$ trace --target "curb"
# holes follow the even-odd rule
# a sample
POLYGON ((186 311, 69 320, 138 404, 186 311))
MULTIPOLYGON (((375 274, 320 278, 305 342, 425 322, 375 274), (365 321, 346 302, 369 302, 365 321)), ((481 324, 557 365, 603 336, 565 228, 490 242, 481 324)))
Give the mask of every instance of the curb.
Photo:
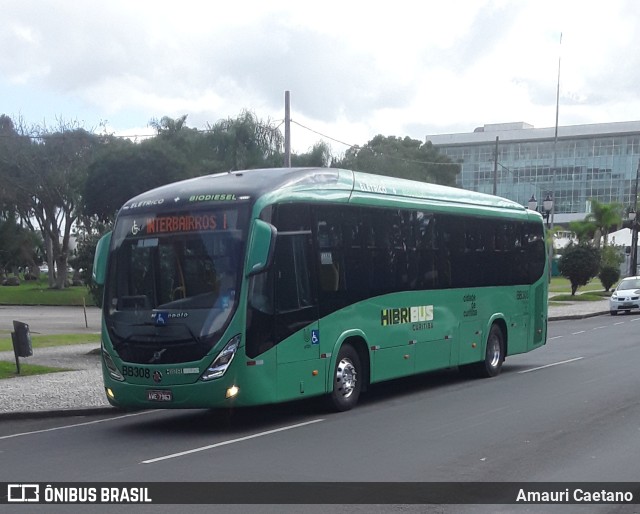
POLYGON ((61 418, 79 416, 106 414, 129 412, 112 406, 105 406, 103 407, 98 406, 94 407, 86 407, 32 411, 4 412, 0 414, 0 420, 5 420, 9 419, 14 420, 43 419, 48 418, 61 418))
POLYGON ((609 314, 609 310, 605 310, 607 311, 595 312, 584 314, 565 315, 549 316, 547 321, 553 321, 572 320, 589 318, 598 316, 603 315, 609 314))

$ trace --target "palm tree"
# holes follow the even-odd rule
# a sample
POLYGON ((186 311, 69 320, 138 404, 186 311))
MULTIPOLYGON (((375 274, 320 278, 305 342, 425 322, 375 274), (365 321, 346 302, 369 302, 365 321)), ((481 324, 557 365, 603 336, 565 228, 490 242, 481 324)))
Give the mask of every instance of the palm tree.
POLYGON ((174 119, 168 116, 161 117, 161 120, 154 119, 150 120, 149 125, 156 130, 158 134, 174 134, 180 132, 185 126, 186 120, 188 115, 186 114, 174 119))
POLYGON ((568 223, 569 229, 576 237, 579 243, 588 243, 594 238, 597 228, 593 222, 584 220, 582 221, 573 221, 568 223))
POLYGON ((594 199, 591 199, 591 212, 586 216, 585 220, 593 223, 596 227, 597 231, 594 237, 596 249, 600 247, 600 240, 603 239, 603 246, 607 246, 608 242, 608 235, 612 227, 617 228, 622 222, 623 205, 615 202, 608 204, 601 203, 594 199))

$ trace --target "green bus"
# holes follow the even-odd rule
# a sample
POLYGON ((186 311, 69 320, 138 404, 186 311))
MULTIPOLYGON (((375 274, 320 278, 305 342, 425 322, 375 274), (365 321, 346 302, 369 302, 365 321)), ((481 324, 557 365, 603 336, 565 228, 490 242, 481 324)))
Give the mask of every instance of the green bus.
POLYGON ((266 404, 324 395, 333 409, 350 410, 370 384, 454 366, 476 377, 498 376, 506 356, 527 352, 545 344, 547 328, 548 264, 542 216, 512 201, 471 191, 339 169, 321 168, 285 168, 240 171, 204 176, 160 187, 131 199, 119 211, 113 231, 102 238, 96 249, 93 277, 104 289, 101 346, 105 392, 111 405, 134 408, 202 408, 266 404))

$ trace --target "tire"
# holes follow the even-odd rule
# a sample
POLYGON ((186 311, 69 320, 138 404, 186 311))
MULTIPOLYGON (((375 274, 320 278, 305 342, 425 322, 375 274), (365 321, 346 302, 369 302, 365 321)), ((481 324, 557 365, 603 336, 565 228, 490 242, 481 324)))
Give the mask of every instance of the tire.
POLYGON ((490 378, 499 375, 505 358, 505 348, 504 335, 498 324, 493 324, 489 332, 487 339, 484 361, 479 362, 462 366, 461 371, 467 375, 479 378, 490 378))
POLYGON ((330 409, 341 412, 349 410, 357 404, 362 387, 362 370, 360 358, 356 350, 350 344, 346 344, 341 347, 338 355, 332 377, 333 386, 328 398, 330 409))
POLYGON ((616 316, 618 313, 618 311, 616 310, 610 310, 610 315, 612 316, 616 316))

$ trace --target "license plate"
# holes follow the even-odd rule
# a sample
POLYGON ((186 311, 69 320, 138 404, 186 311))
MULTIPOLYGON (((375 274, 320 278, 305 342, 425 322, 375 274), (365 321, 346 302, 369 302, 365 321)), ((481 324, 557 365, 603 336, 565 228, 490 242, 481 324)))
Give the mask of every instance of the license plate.
POLYGON ((169 390, 147 390, 147 400, 149 401, 164 402, 168 402, 172 401, 172 392, 169 390))

